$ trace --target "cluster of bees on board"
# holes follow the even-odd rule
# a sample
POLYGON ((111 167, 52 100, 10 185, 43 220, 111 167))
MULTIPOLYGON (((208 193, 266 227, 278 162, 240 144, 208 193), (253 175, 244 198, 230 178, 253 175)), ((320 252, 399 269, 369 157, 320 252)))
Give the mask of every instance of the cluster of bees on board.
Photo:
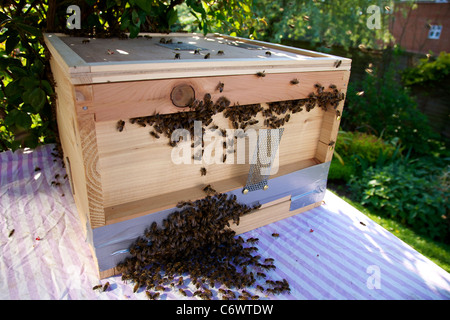
MULTIPOLYGON (((231 222, 238 224, 240 217, 260 208, 260 204, 249 206, 236 202, 236 196, 217 193, 210 184, 203 189, 207 197, 194 201, 183 201, 177 204, 178 211, 172 212, 159 226, 155 221, 131 246, 129 250, 130 256, 117 265, 118 272, 122 273, 122 280, 134 283, 134 293, 144 289, 148 299, 154 300, 166 292, 174 290, 186 297, 197 297, 201 299, 212 299, 216 297, 223 299, 257 299, 271 295, 291 292, 286 279, 278 280, 269 279, 269 271, 276 269, 273 258, 263 258, 258 253, 257 238, 244 239, 229 228, 231 222)), ((281 127, 290 120, 292 114, 300 112, 304 109, 308 112, 317 106, 325 111, 333 107, 339 117, 338 104, 344 97, 332 83, 327 89, 317 82, 314 92, 303 99, 267 103, 267 107, 263 108, 261 104, 241 105, 231 105, 229 99, 223 96, 213 102, 209 93, 205 94, 203 101, 195 100, 190 103, 188 111, 169 114, 154 114, 150 116, 131 118, 129 123, 143 127, 151 127, 150 135, 155 139, 160 139, 162 135, 169 139, 168 146, 175 147, 178 143, 171 140, 172 133, 177 129, 185 129, 191 132, 192 142, 191 147, 197 147, 202 141, 195 140, 194 129, 194 121, 201 121, 204 129, 211 125, 210 130, 222 130, 222 134, 226 136, 226 131, 212 123, 214 114, 223 112, 223 116, 228 119, 234 129, 245 129, 260 122, 255 117, 262 113, 265 127, 275 129, 281 127)), ((117 131, 122 132, 126 123, 120 119, 117 123, 117 131)), ((216 89, 222 92, 225 86, 220 82, 216 89)), ((200 172, 202 176, 207 174, 206 168, 201 168, 200 172)), ((266 77, 265 72, 259 72, 255 76, 266 77)), ((297 79, 292 79, 291 86, 299 83, 297 79)))
MULTIPOLYGON (((129 119, 129 123, 140 126, 153 128, 149 133, 154 139, 159 139, 164 135, 169 139, 168 145, 172 147, 177 146, 178 141, 171 141, 172 133, 179 128, 189 130, 192 141, 191 147, 195 148, 201 143, 203 149, 203 141, 195 140, 194 127, 194 121, 201 121, 203 134, 208 126, 210 130, 220 130, 222 135, 228 139, 224 144, 223 162, 226 161, 227 153, 235 152, 232 147, 236 138, 243 138, 247 135, 243 131, 248 127, 256 125, 261 121, 256 119, 257 114, 262 114, 264 121, 264 127, 271 129, 276 129, 284 126, 291 119, 291 115, 300 112, 305 108, 307 113, 317 106, 326 111, 331 107, 336 111, 336 116, 340 117, 340 111, 336 110, 340 101, 344 100, 345 95, 339 91, 333 83, 327 89, 317 82, 314 86, 316 92, 312 92, 304 99, 273 102, 268 102, 266 109, 260 104, 241 105, 237 104, 232 105, 229 99, 223 96, 212 102, 211 94, 206 93, 203 100, 193 100, 188 106, 189 110, 170 114, 161 114, 157 113, 149 116, 138 117, 129 119), (229 120, 232 128, 237 129, 235 136, 229 138, 225 129, 219 127, 213 123, 213 116, 221 112, 229 120)), ((121 133, 124 129, 126 124, 125 120, 119 120, 116 125, 116 129, 121 133)), ((216 89, 221 92, 225 89, 223 82, 219 82, 216 89)), ((265 72, 258 72, 255 76, 266 77, 265 72)), ((296 78, 289 82, 293 85, 300 83, 296 78)), ((201 176, 206 175, 206 168, 201 168, 201 176)), ((202 155, 194 154, 192 159, 199 159, 202 155)))
MULTIPOLYGON (((169 292, 176 292, 188 298, 195 297, 206 300, 217 299, 230 300, 234 299, 247 300, 255 300, 272 295, 291 292, 287 279, 274 280, 270 278, 270 271, 276 269, 273 258, 264 258, 258 254, 258 238, 252 237, 244 239, 229 228, 231 222, 238 224, 242 216, 260 208, 260 204, 248 205, 238 203, 235 195, 214 193, 195 201, 182 201, 177 204, 177 210, 168 215, 160 224, 153 222, 137 240, 129 248, 130 255, 117 265, 117 271, 122 273, 122 281, 131 282, 135 293, 144 291, 148 299, 154 300, 169 292)), ((271 235, 275 238, 280 235, 275 233, 271 235)))

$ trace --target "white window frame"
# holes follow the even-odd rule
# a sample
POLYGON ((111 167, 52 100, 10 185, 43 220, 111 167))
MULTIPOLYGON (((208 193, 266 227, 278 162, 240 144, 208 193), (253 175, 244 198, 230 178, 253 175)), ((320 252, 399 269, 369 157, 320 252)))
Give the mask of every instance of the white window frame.
POLYGON ((430 25, 430 27, 428 35, 428 39, 440 39, 440 36, 442 32, 443 26, 441 25, 430 25))

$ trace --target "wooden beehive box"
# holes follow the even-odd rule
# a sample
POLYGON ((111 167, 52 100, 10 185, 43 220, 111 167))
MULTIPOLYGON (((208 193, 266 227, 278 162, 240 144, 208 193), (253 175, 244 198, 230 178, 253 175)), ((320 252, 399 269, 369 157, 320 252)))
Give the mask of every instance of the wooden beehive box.
MULTIPOLYGON (((262 203, 261 209, 243 218, 238 226, 234 226, 237 234, 321 205, 329 167, 337 134, 350 72, 351 60, 316 52, 262 42, 214 34, 205 36, 194 34, 148 34, 135 39, 89 39, 58 34, 45 34, 45 40, 51 55, 51 66, 56 84, 57 102, 57 117, 61 143, 74 198, 89 242, 99 265, 100 276, 105 277, 115 273, 114 266, 122 258, 127 246, 153 221, 160 221, 176 208, 177 202, 205 198, 203 188, 209 184, 219 193, 234 193, 245 203, 262 203), (216 125, 221 129, 233 129, 233 121, 223 116, 229 108, 246 108, 250 105, 260 105, 262 111, 287 104, 301 106, 303 111, 276 114, 277 119, 291 117, 280 126, 284 129, 278 148, 277 169, 267 182, 268 190, 258 190, 243 194, 251 165, 249 160, 255 148, 247 144, 245 163, 237 163, 235 153, 227 153, 228 163, 201 163, 175 164, 167 136, 157 139, 148 133, 153 129, 147 124, 144 128, 136 118, 189 112, 209 94, 213 102, 223 100, 228 102, 226 109, 215 114, 206 129, 216 125), (333 106, 308 108, 307 103, 318 100, 321 92, 339 92, 340 101, 333 106), (200 168, 206 168, 206 175, 201 175, 200 168), (125 124, 117 127, 121 119, 125 124)), ((260 111, 245 128, 255 130, 269 128, 268 115, 260 111)))

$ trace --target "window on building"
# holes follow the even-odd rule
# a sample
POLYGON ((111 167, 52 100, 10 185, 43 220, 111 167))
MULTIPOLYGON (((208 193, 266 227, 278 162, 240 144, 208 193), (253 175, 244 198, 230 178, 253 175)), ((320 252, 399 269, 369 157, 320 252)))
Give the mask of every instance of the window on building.
POLYGON ((442 32, 442 26, 440 25, 431 25, 430 28, 428 36, 428 39, 439 39, 442 32))

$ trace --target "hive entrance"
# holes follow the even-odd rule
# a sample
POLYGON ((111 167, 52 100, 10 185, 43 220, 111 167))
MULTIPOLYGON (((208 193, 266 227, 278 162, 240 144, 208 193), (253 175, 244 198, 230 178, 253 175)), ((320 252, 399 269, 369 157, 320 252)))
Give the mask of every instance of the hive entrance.
POLYGON ((268 187, 268 181, 274 161, 278 151, 278 147, 285 128, 278 128, 280 129, 260 130, 256 149, 254 152, 247 181, 243 191, 245 193, 258 190, 266 190, 268 187))

